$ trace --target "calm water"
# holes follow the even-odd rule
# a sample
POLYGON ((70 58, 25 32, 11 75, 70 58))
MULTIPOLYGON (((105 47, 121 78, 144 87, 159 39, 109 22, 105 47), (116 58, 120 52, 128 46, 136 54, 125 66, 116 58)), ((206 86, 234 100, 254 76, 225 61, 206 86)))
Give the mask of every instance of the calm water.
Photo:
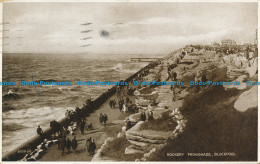
POLYGON ((94 98, 98 96, 111 86, 78 86, 76 81, 91 81, 95 80, 104 81, 118 81, 126 79, 130 75, 136 72, 148 63, 136 63, 128 61, 130 57, 148 57, 143 55, 84 55, 42 54, 3 54, 3 81, 16 81, 16 86, 3 86, 3 95, 2 99, 3 113, 2 119, 3 137, 3 155, 20 145, 36 134, 37 125, 41 125, 44 130, 49 126, 49 122, 54 119, 58 120, 64 117, 64 114, 67 109, 75 109, 76 106, 82 107, 82 106, 86 99, 90 97, 94 98), (21 86, 21 81, 32 81, 32 78, 34 81, 41 80, 66 81, 72 81, 72 86, 21 86))

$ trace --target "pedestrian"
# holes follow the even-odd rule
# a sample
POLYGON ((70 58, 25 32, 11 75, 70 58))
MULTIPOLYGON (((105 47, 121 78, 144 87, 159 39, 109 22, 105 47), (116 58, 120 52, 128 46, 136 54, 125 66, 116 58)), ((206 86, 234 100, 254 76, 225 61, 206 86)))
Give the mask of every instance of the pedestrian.
POLYGON ((132 125, 131 124, 131 120, 130 122, 129 118, 127 118, 126 123, 126 130, 130 129, 132 125))
POLYGON ((112 100, 109 100, 109 104, 110 110, 112 107, 112 102, 113 104, 112 100))
POLYGON ((70 152, 71 142, 72 141, 68 138, 67 137, 66 146, 66 147, 68 151, 68 154, 70 152))
POLYGON ((106 126, 106 121, 107 123, 108 118, 106 114, 104 114, 103 117, 104 126, 106 126))
POLYGON ((80 130, 82 135, 84 135, 85 123, 84 119, 82 119, 80 126, 80 130))
POLYGON ((120 88, 121 87, 117 86, 117 97, 120 97, 120 88))
POLYGON ((62 135, 61 135, 59 136, 58 137, 58 149, 61 150, 62 148, 61 144, 62 146, 62 135))
POLYGON ((66 144, 66 137, 63 136, 61 140, 61 144, 62 156, 63 156, 65 150, 66 144))
POLYGON ((68 131, 65 126, 62 128, 62 132, 61 132, 63 136, 65 136, 66 137, 68 133, 68 131))
POLYGON ((58 138, 57 141, 59 151, 61 148, 61 140, 62 142, 61 138, 58 138))
POLYGON ((90 147, 90 146, 92 139, 91 137, 87 139, 86 142, 86 149, 88 153, 89 156, 91 154, 90 147))
POLYGON ((146 120, 146 116, 145 112, 142 112, 141 115, 141 121, 145 121, 146 120))
POLYGON ((101 112, 100 115, 99 120, 102 125, 103 122, 103 116, 101 112))
POLYGON ((127 95, 126 99, 126 103, 128 103, 130 99, 129 98, 127 95))
POLYGON ((43 131, 39 125, 36 131, 37 133, 37 134, 41 136, 42 138, 43 136, 43 131))
POLYGON ((121 97, 121 89, 118 85, 118 89, 117 96, 120 97, 121 97))
POLYGON ((123 112, 125 113, 127 109, 126 110, 127 106, 126 108, 126 103, 124 103, 123 106, 123 112))
POLYGON ((113 108, 116 108, 116 100, 112 101, 115 102, 113 104, 113 108))
POLYGON ((94 138, 90 144, 90 155, 94 156, 93 155, 95 154, 96 145, 94 141, 94 138))
POLYGON ((76 153, 76 151, 78 144, 76 138, 76 137, 75 135, 72 141, 71 146, 73 150, 74 153, 76 153))
POLYGON ((148 121, 153 120, 154 120, 153 116, 153 112, 151 110, 149 113, 148 121))
POLYGON ((121 112, 123 108, 123 104, 121 100, 119 102, 119 108, 120 112, 121 112))

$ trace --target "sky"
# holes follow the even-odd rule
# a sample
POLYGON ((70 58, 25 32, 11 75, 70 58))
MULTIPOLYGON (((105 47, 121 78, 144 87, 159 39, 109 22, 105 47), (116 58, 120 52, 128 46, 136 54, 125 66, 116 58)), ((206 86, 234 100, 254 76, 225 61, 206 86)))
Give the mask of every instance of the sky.
POLYGON ((239 43, 253 42, 258 18, 257 3, 206 3, 190 2, 186 3, 174 2, 143 2, 138 3, 128 2, 122 3, 112 2, 108 3, 102 2, 97 3, 93 2, 55 2, 36 3, 30 2, 26 3, 22 2, 3 3, 3 48, 4 52, 15 53, 69 53, 114 54, 166 54, 171 52, 176 49, 188 44, 210 44, 215 41, 219 42, 223 39, 228 38, 236 40, 239 43))

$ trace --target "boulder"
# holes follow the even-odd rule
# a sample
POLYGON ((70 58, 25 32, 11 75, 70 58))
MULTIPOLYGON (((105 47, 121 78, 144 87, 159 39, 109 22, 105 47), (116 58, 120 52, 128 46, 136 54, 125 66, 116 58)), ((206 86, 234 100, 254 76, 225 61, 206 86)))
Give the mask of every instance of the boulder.
POLYGON ((145 159, 151 156, 153 152, 154 153, 156 150, 156 148, 151 149, 148 153, 145 153, 143 158, 145 158, 145 159))
POLYGON ((235 58, 234 60, 233 58, 233 63, 231 64, 233 64, 238 68, 242 68, 243 67, 243 63, 242 62, 239 58, 235 58))
POLYGON ((243 90, 247 88, 248 87, 245 82, 247 79, 247 75, 243 75, 239 76, 236 80, 232 81, 233 82, 238 81, 236 82, 240 82, 240 85, 226 85, 222 86, 227 90, 228 89, 233 89, 234 88, 239 90, 243 90))
POLYGON ((224 56, 223 59, 224 63, 226 63, 234 66, 238 68, 245 68, 247 64, 247 59, 245 57, 239 56, 236 54, 229 54, 231 55, 224 56))
POLYGON ((234 104, 234 108, 238 111, 240 112, 244 112, 248 110, 249 109, 253 108, 257 108, 258 104, 258 86, 253 86, 252 88, 247 91, 243 92, 239 97, 234 104))
POLYGON ((236 81, 241 82, 245 82, 247 79, 247 75, 243 75, 239 76, 236 80, 236 81))
POLYGON ((246 70, 251 78, 253 76, 256 74, 258 70, 258 57, 252 59, 249 61, 249 65, 250 66, 246 67, 246 70))
POLYGON ((149 104, 149 100, 146 100, 142 99, 144 100, 140 99, 139 101, 139 105, 142 106, 148 106, 149 104))
POLYGON ((112 160, 107 157, 105 157, 101 155, 102 153, 101 154, 101 149, 98 149, 95 155, 94 156, 94 157, 90 160, 95 162, 99 161, 103 161, 112 162, 113 161, 114 163, 114 160, 112 160))
POLYGON ((141 113, 135 113, 137 114, 133 114, 128 117, 131 123, 138 123, 136 122, 140 121, 141 113))

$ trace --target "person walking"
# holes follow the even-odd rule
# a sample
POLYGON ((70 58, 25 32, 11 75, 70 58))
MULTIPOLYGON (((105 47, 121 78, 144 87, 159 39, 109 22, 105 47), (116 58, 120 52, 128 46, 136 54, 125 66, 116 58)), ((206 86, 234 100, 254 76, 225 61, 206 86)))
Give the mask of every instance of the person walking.
POLYGON ((76 138, 76 137, 75 135, 72 141, 71 146, 73 150, 74 153, 76 153, 76 151, 78 144, 76 138))
POLYGON ((68 151, 69 154, 71 146, 71 141, 68 137, 66 143, 66 147, 68 151))
POLYGON ((128 96, 126 98, 126 102, 127 104, 130 100, 128 96))
POLYGON ((84 119, 82 119, 80 126, 80 130, 82 135, 84 135, 85 123, 84 119))
POLYGON ((96 147, 96 145, 94 141, 94 139, 93 139, 90 144, 90 155, 94 156, 96 147))
POLYGON ((92 139, 91 137, 87 139, 86 142, 86 150, 88 153, 89 156, 91 154, 90 147, 90 146, 92 139))
POLYGON ((111 100, 110 99, 109 104, 110 108, 112 108, 113 104, 112 105, 113 101, 111 100))
POLYGON ((154 120, 153 113, 151 110, 149 113, 148 121, 153 120, 154 120))
POLYGON ((99 120, 102 126, 103 121, 103 117, 102 113, 100 113, 99 120))
POLYGON ((43 131, 39 125, 36 131, 37 133, 37 134, 41 136, 42 138, 43 136, 43 131))
POLYGON ((106 114, 104 114, 103 117, 104 126, 106 126, 106 121, 107 123, 108 118, 106 114))
POLYGON ((123 106, 123 112, 125 113, 127 109, 126 103, 124 103, 123 106))
POLYGON ((141 117, 141 121, 145 121, 146 120, 146 116, 145 112, 142 112, 141 117))
POLYGON ((113 108, 116 108, 116 100, 113 100, 113 108))
POLYGON ((65 150, 66 144, 66 137, 63 137, 61 140, 61 144, 62 156, 63 156, 65 150))
POLYGON ((123 108, 123 104, 121 100, 119 100, 119 108, 120 112, 121 112, 123 108))
POLYGON ((58 136, 58 149, 61 150, 62 148, 61 149, 62 145, 61 147, 62 143, 62 135, 60 133, 58 136))
POLYGON ((129 130, 130 129, 132 125, 130 120, 128 119, 130 118, 127 118, 126 123, 126 130, 129 130))

